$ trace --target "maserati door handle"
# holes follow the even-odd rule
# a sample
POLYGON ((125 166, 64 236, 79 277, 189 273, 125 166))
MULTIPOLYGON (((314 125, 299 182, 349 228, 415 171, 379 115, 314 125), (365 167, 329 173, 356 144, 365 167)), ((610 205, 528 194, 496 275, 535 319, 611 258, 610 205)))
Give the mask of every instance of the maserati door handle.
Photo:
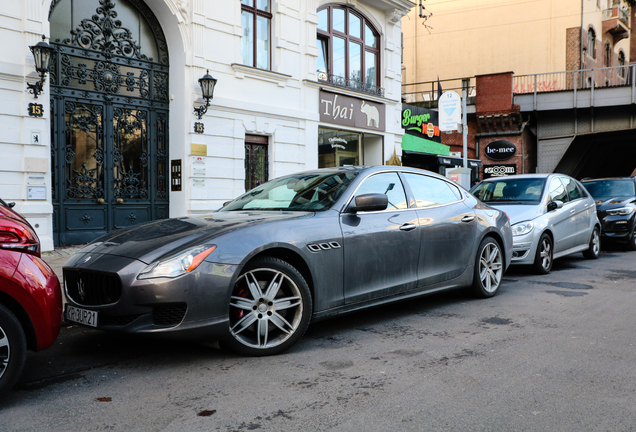
POLYGON ((417 225, 411 223, 407 223, 400 226, 399 229, 403 231, 409 231, 413 230, 417 228, 417 225))
POLYGON ((465 216, 460 220, 463 222, 472 222, 474 220, 474 216, 465 216))

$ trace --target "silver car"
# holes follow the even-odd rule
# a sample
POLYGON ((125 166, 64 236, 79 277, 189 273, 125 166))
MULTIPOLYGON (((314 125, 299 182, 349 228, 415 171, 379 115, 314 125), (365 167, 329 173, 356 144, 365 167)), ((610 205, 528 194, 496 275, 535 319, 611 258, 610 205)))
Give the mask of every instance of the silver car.
POLYGON ((472 189, 473 194, 484 202, 507 213, 511 221, 513 236, 513 247, 512 264, 533 265, 539 275, 550 272, 554 259, 579 252, 589 259, 597 259, 600 252, 600 224, 598 219, 594 200, 584 187, 577 180, 562 174, 529 174, 500 177, 493 177, 483 181, 472 189))

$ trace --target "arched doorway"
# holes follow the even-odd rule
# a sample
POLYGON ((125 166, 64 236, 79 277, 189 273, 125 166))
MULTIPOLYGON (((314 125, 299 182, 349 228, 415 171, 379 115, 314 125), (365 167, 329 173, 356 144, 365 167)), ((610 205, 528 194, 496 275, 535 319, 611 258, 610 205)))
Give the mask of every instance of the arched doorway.
POLYGON ((54 241, 56 245, 81 244, 92 240, 107 232, 143 222, 168 217, 168 109, 169 105, 168 76, 169 67, 167 45, 159 23, 148 7, 140 0, 54 0, 50 8, 51 44, 57 51, 52 59, 51 84, 51 133, 52 187, 54 241))

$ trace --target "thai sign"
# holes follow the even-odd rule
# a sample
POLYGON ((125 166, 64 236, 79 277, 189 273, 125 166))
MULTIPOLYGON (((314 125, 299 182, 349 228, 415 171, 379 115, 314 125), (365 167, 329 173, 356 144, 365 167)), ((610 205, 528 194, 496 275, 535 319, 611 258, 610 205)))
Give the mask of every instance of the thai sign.
POLYGON ((385 105, 378 103, 366 100, 339 94, 328 92, 320 90, 320 121, 333 124, 379 131, 385 131, 385 105))
POLYGON ((512 142, 505 140, 498 140, 490 143, 486 145, 484 150, 485 154, 488 158, 493 160, 500 161, 506 160, 514 156, 516 152, 517 148, 512 142))
POLYGON ((438 120, 438 112, 415 106, 403 104, 401 125, 404 130, 405 128, 405 133, 411 135, 426 139, 434 142, 441 143, 441 138, 438 120))

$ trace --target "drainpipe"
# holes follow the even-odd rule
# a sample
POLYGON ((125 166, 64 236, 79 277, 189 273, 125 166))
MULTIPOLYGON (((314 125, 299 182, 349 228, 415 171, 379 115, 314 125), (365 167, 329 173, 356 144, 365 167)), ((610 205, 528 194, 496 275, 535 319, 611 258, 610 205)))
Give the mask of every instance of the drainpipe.
MULTIPOLYGON (((581 15, 580 38, 580 47, 579 51, 580 55, 580 70, 582 71, 584 68, 584 57, 583 59, 584 54, 583 49, 584 27, 584 1, 586 0, 581 0, 581 15)), ((583 75, 581 72, 580 77, 580 81, 581 89, 583 86, 583 75)))

